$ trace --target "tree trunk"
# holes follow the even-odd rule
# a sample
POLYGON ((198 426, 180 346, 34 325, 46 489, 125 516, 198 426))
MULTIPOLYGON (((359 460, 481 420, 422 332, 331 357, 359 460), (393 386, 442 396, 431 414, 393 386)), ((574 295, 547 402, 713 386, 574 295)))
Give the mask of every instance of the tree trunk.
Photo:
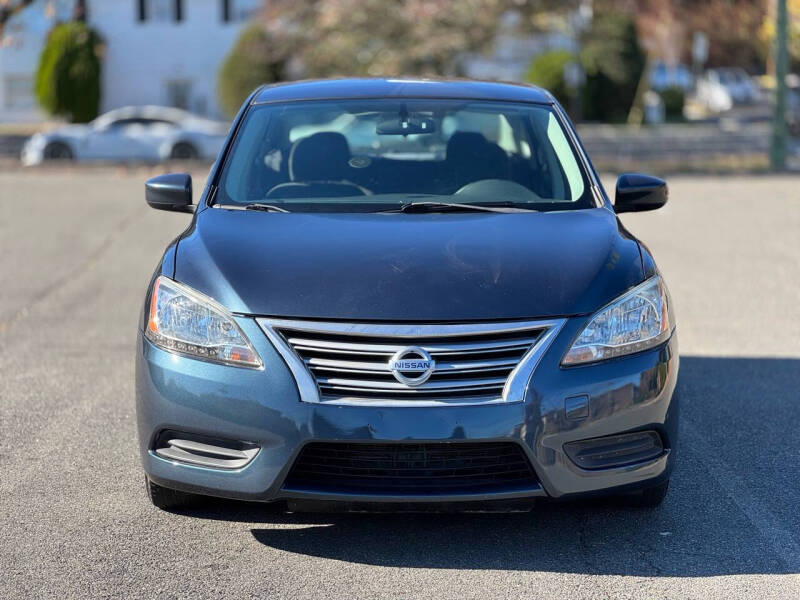
POLYGON ((76 0, 73 10, 73 16, 72 14, 73 21, 80 22, 86 22, 88 18, 88 9, 86 0, 76 0))

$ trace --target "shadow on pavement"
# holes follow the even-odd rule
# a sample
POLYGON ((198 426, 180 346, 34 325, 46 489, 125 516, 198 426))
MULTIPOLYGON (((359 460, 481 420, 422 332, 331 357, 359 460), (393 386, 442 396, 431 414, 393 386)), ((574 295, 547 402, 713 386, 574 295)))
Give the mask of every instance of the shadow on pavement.
POLYGON ((800 443, 800 359, 682 357, 678 394, 683 404, 678 464, 667 499, 662 507, 652 510, 618 508, 606 501, 540 502, 531 513, 495 514, 293 514, 271 511, 260 504, 217 501, 185 515, 198 518, 263 524, 251 531, 254 538, 266 546, 293 553, 371 565, 439 569, 490 569, 643 576, 708 576, 749 573, 797 573, 800 558, 792 554, 800 545, 800 517, 796 508, 800 503, 798 447, 800 443), (735 491, 748 490, 741 498, 735 491))

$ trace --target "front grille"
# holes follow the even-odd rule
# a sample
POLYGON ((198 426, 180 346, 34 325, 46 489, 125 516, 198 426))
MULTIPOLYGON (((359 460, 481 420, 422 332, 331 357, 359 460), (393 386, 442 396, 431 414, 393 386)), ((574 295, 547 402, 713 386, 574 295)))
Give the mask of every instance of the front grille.
POLYGON ((540 323, 511 323, 464 325, 420 326, 353 325, 349 328, 341 325, 327 327, 323 324, 289 322, 285 325, 279 322, 272 325, 272 331, 279 336, 279 342, 287 345, 312 376, 322 401, 376 401, 385 400, 451 402, 480 402, 501 400, 508 378, 547 328, 540 323), (409 384, 396 376, 390 367, 390 359, 398 353, 413 347, 422 348, 435 362, 435 367, 423 384, 409 384))
POLYGON ((287 490, 364 495, 446 495, 511 492, 531 489, 539 484, 534 472, 520 445, 512 442, 475 442, 397 443, 391 444, 314 442, 305 446, 294 463, 283 485, 287 490))

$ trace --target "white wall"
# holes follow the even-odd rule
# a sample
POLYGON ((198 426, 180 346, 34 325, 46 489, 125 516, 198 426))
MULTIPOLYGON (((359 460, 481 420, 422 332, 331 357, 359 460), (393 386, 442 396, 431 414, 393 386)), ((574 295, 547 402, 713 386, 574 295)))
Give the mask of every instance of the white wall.
MULTIPOLYGON (((103 83, 102 112, 125 105, 148 104, 170 104, 168 85, 170 81, 181 80, 189 84, 189 110, 216 117, 221 116, 216 94, 216 84, 219 67, 245 23, 240 21, 226 23, 222 22, 222 2, 218 0, 183 0, 183 21, 147 19, 144 23, 138 20, 138 2, 134 0, 94 0, 91 4, 90 20, 107 41, 103 83)), ((250 4, 257 6, 259 0, 251 0, 250 4)))
MULTIPOLYGON (((188 109, 214 117, 221 116, 216 94, 216 82, 219 67, 245 23, 241 18, 227 23, 222 21, 222 0, 183 0, 183 21, 177 22, 171 18, 159 21, 151 17, 144 22, 139 21, 138 0, 89 0, 89 22, 106 41, 103 69, 101 112, 128 105, 147 104, 170 104, 169 81, 183 81, 189 86, 188 109)), ((69 18, 73 0, 55 0, 55 13, 46 11, 46 0, 37 0, 34 4, 14 18, 7 26, 3 46, 0 50, 0 122, 37 121, 46 117, 35 105, 32 87, 40 53, 47 33, 57 19, 69 18), (21 99, 8 89, 8 83, 19 82, 27 79, 30 83, 30 98, 21 99), (10 93, 16 100, 17 106, 9 106, 10 93)), ((262 0, 230 0, 236 15, 261 6, 262 0)), ((173 0, 147 0, 151 2, 164 2, 171 6, 173 0)))

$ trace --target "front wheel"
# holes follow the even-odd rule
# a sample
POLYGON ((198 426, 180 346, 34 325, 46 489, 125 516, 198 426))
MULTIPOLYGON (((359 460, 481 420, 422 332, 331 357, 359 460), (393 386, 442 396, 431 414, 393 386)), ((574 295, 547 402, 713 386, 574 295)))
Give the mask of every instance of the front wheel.
POLYGON ((50 142, 44 149, 43 155, 45 160, 60 161, 68 161, 73 159, 74 157, 73 153, 69 146, 61 142, 50 142))
POLYGON ((160 509, 173 509, 190 507, 199 503, 201 496, 175 490, 161 486, 155 483, 147 476, 145 476, 145 483, 147 494, 153 505, 160 509))

